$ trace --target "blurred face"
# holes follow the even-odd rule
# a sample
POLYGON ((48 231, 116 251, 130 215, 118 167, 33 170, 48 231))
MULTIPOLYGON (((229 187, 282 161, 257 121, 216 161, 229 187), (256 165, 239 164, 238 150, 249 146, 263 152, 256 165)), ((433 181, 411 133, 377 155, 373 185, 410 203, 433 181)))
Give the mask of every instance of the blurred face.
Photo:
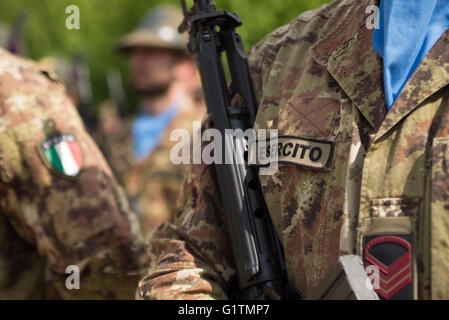
POLYGON ((169 50, 154 48, 146 48, 145 47, 132 49, 130 56, 130 69, 132 85, 140 94, 157 94, 165 92, 168 88, 173 80, 173 71, 176 64, 177 58, 175 54, 169 50))

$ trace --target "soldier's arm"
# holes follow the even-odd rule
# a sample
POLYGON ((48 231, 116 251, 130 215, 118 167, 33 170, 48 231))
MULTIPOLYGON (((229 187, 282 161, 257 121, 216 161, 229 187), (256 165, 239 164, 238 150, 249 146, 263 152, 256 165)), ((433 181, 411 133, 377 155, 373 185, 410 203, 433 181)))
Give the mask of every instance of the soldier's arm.
POLYGON ((34 65, 0 51, 0 106, 2 113, 0 121, 0 150, 2 154, 2 180, 0 184, 1 210, 19 236, 36 249, 45 260, 44 289, 46 298, 80 298, 84 299, 133 298, 138 279, 147 262, 146 247, 135 219, 129 210, 126 199, 99 150, 86 132, 78 114, 59 84, 46 74, 38 71, 34 65), (68 266, 76 266, 80 271, 80 290, 67 290, 66 283, 68 266))

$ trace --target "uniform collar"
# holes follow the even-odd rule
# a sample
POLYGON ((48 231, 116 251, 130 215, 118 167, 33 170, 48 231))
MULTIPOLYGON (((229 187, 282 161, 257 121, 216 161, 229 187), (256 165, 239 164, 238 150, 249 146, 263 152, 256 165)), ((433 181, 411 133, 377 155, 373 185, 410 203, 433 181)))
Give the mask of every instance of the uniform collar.
POLYGON ((376 137, 376 141, 386 133, 401 120, 422 104, 425 100, 449 84, 449 28, 439 39, 432 49, 429 51, 403 89, 386 118, 376 137))
POLYGON ((369 5, 378 5, 377 1, 371 0, 362 1, 354 1, 345 11, 337 25, 332 31, 317 42, 311 49, 311 54, 317 62, 326 67, 330 73, 350 98, 353 103, 370 124, 373 130, 378 130, 388 110, 386 103, 383 85, 383 77, 382 60, 371 46, 373 31, 366 27, 366 21, 370 15, 365 12, 369 5))
POLYGON ((372 46, 373 29, 366 28, 366 21, 370 15, 365 12, 369 5, 379 5, 379 0, 361 0, 352 2, 339 19, 332 31, 319 40, 311 49, 310 53, 316 62, 326 67, 330 73, 350 98, 356 107, 366 119, 377 133, 376 140, 382 137, 404 118, 419 106, 425 100, 444 87, 449 83, 449 29, 444 33, 422 61, 404 88, 389 113, 386 102, 383 81, 383 62, 372 46))

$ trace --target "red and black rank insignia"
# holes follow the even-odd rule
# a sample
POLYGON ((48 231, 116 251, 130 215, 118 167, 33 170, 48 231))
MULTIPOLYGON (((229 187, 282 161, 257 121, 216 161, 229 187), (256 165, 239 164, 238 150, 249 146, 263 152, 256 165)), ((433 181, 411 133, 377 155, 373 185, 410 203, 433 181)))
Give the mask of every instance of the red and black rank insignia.
POLYGON ((379 270, 379 285, 376 291, 381 298, 390 300, 409 300, 413 299, 413 246, 413 239, 411 235, 387 235, 383 236, 368 236, 364 238, 364 248, 363 259, 365 267, 372 266, 377 266, 379 270))

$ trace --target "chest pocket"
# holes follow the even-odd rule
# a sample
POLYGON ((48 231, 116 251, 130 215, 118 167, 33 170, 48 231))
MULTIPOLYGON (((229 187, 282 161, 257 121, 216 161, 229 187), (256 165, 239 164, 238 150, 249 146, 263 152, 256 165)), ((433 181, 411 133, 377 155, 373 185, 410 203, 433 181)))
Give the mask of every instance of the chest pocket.
POLYGON ((305 138, 326 139, 330 138, 333 130, 337 123, 340 108, 340 104, 339 100, 331 98, 321 97, 309 98, 311 97, 294 97, 286 103, 280 112, 278 120, 278 128, 280 136, 287 135, 305 138))
POLYGON ((340 127, 346 128, 342 119, 344 106, 339 99, 327 97, 300 97, 296 96, 289 100, 282 108, 278 116, 276 125, 279 137, 292 137, 302 140, 309 140, 319 143, 332 143, 332 153, 330 162, 323 168, 311 168, 301 164, 295 164, 279 163, 277 172, 273 175, 260 177, 261 183, 266 201, 273 221, 281 238, 286 254, 286 261, 289 278, 300 288, 305 290, 316 285, 338 257, 339 247, 340 227, 342 220, 345 190, 346 173, 351 141, 348 136, 339 134, 340 127))
MULTIPOLYGON (((294 96, 280 110, 275 126, 278 131, 278 142, 284 146, 288 144, 284 140, 293 143, 299 141, 304 144, 308 141, 317 146, 330 145, 330 157, 326 164, 315 168, 309 166, 303 161, 282 161, 284 148, 279 148, 279 160, 277 173, 259 177, 269 206, 279 232, 286 232, 293 224, 291 217, 295 216, 301 211, 311 211, 310 216, 316 216, 318 210, 317 206, 321 206, 320 202, 325 198, 332 197, 330 190, 338 191, 336 187, 332 189, 332 185, 336 183, 343 188, 346 169, 345 161, 340 161, 335 164, 335 156, 343 160, 349 153, 351 140, 346 138, 336 140, 338 126, 341 126, 340 121, 342 107, 339 99, 324 97, 306 97, 294 96), (283 217, 278 212, 283 212, 287 215, 283 217)), ((296 153, 296 159, 301 156, 305 148, 299 147, 296 153)), ((306 224, 311 227, 315 224, 315 218, 310 218, 306 224)), ((303 160, 308 157, 305 151, 303 160)), ((306 151, 312 152, 312 147, 306 151)), ((293 148, 287 150, 296 150, 293 148)))

